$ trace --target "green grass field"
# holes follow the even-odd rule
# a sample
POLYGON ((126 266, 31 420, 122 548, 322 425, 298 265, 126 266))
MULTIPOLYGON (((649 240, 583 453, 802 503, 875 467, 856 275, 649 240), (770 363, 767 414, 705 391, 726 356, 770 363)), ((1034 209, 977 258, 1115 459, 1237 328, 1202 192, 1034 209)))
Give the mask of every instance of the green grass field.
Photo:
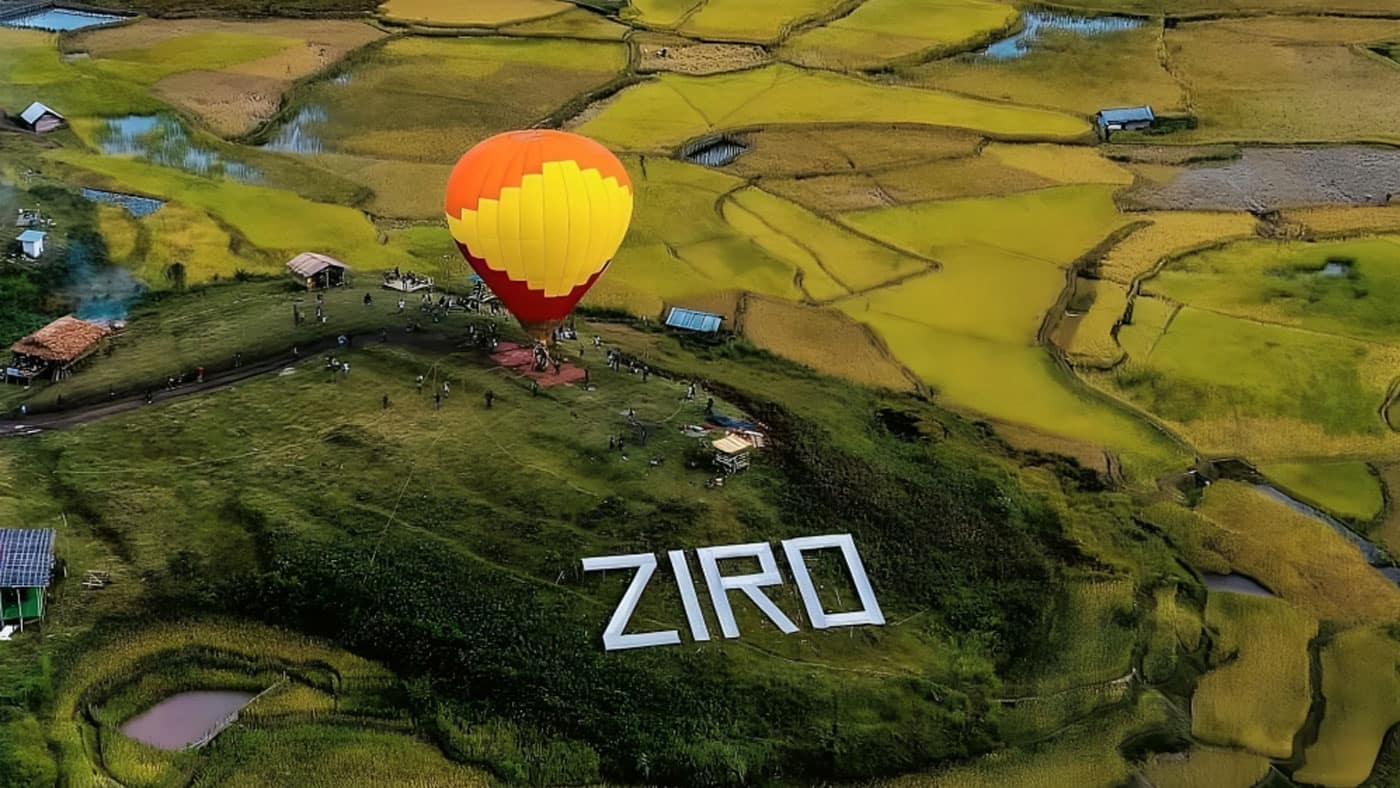
POLYGON ((1288 758, 1292 752, 1294 732, 1303 724, 1311 699, 1307 648, 1310 640, 1317 632, 1317 621, 1279 600, 1220 592, 1209 597, 1206 610, 1206 624, 1218 631, 1215 652, 1221 664, 1201 679, 1191 703, 1193 736, 1208 743, 1241 747, 1256 754, 1274 758, 1288 758))
POLYGON ((704 77, 669 74, 627 89, 604 106, 600 114, 579 126, 579 131, 614 146, 631 150, 659 151, 710 131, 781 123, 838 122, 909 123, 949 126, 1015 138, 1066 141, 1082 138, 1090 131, 1085 121, 1062 113, 978 100, 939 91, 884 85, 829 72, 808 72, 784 64, 745 71, 704 77))
POLYGON ((1268 478, 1297 496, 1341 517, 1362 522, 1370 522, 1381 512, 1384 502, 1380 481, 1366 464, 1358 462, 1334 462, 1330 463, 1279 463, 1261 466, 1261 470, 1268 478))
POLYGON ((1246 318, 1368 339, 1393 341, 1400 337, 1396 330, 1398 312, 1393 304, 1400 289, 1400 272, 1393 262, 1400 253, 1400 237, 1386 236, 1346 241, 1311 243, 1252 240, 1240 242, 1176 259, 1145 285, 1147 292, 1199 307, 1246 318))
POLYGON ((827 68, 850 69, 871 68, 891 61, 969 46, 1011 26, 1018 16, 1012 6, 986 0, 939 0, 935 3, 915 3, 908 0, 872 0, 861 5, 851 14, 788 39, 784 47, 785 56, 800 64, 827 68))
POLYGON ((1048 32, 1028 55, 1007 61, 990 61, 974 56, 942 59, 900 71, 900 76, 913 84, 1032 106, 1041 106, 1088 116, 1105 107, 1150 104, 1160 112, 1184 108, 1182 90, 1158 60, 1157 51, 1161 27, 1150 23, 1137 29, 1087 37, 1056 31, 1048 32))

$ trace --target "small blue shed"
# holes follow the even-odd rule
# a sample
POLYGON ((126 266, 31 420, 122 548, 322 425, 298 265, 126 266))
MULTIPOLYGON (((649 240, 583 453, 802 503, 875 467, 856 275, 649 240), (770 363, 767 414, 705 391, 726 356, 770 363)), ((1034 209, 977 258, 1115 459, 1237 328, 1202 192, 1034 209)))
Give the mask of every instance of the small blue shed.
POLYGON ((1151 107, 1146 105, 1137 107, 1102 109, 1096 115, 1095 119, 1097 125, 1105 135, 1115 131, 1126 130, 1136 130, 1150 128, 1157 119, 1151 107))
POLYGON ((718 332, 724 319, 722 315, 675 307, 669 310, 664 322, 667 326, 704 333, 713 333, 718 332))

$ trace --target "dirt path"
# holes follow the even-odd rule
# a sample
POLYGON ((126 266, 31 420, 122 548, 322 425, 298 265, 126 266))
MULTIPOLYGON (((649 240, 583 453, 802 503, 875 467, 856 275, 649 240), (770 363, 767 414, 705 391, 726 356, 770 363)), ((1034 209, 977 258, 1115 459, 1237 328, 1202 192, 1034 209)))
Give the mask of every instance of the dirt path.
MULTIPOLYGON (((338 338, 326 337, 315 342, 288 349, 284 352, 236 367, 207 374, 203 382, 182 384, 171 390, 159 385, 151 388, 151 405, 196 394, 219 390, 248 379, 272 373, 321 358, 324 353, 339 350, 338 338)), ((0 419, 0 438, 18 437, 79 426, 147 406, 144 393, 117 397, 109 400, 31 414, 21 418, 0 419)), ((377 332, 348 335, 350 350, 382 344, 399 345, 423 349, 445 351, 457 349, 460 345, 450 337, 440 333, 395 329, 383 335, 377 332)))

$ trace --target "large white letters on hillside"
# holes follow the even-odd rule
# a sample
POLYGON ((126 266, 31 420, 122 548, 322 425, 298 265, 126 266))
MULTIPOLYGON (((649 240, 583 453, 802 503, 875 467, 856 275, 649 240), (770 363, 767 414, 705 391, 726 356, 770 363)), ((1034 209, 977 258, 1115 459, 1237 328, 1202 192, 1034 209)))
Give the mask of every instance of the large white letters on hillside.
MULTIPOLYGON (((794 538, 781 543, 812 628, 821 629, 840 626, 881 625, 886 623, 850 534, 794 538), (854 611, 838 613, 825 612, 805 560, 805 552, 839 548, 862 607, 854 611)), ((729 591, 740 591, 786 635, 798 631, 798 626, 768 597, 763 588, 784 584, 772 547, 766 542, 703 548, 695 550, 723 637, 732 639, 740 635, 730 602, 729 591), (759 573, 727 576, 720 573, 719 561, 736 558, 756 558, 760 569, 759 573)), ((605 650, 619 650, 681 643, 677 629, 630 634, 624 632, 658 563, 653 553, 584 558, 583 570, 636 569, 636 573, 603 632, 605 650)), ((708 641, 710 636, 684 550, 670 550, 668 556, 693 640, 708 641)))

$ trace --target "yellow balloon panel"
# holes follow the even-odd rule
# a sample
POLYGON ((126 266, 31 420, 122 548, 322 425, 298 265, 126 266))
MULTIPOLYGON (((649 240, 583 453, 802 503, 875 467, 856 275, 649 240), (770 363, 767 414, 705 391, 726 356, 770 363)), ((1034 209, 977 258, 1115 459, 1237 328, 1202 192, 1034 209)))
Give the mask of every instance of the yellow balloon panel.
POLYGON ((574 160, 543 163, 542 172, 524 175, 519 186, 503 187, 497 199, 481 198, 474 209, 462 209, 460 217, 447 216, 451 235, 492 268, 550 297, 565 295, 595 274, 615 255, 630 222, 633 198, 630 188, 619 183, 616 177, 603 177, 597 169, 582 170, 574 160))

